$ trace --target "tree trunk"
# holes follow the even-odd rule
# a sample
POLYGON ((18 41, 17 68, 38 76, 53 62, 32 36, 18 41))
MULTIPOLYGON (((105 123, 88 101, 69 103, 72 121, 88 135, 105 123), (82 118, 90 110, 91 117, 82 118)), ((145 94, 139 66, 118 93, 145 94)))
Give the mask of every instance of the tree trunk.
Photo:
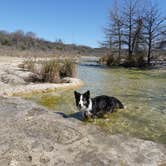
POLYGON ((130 58, 132 55, 132 44, 131 46, 132 40, 132 20, 131 16, 132 18, 131 10, 130 8, 130 13, 129 18, 130 16, 129 25, 129 39, 128 44, 129 42, 128 47, 128 54, 130 58))
POLYGON ((149 43, 148 54, 148 65, 150 65, 151 59, 151 42, 149 43))
POLYGON ((148 58, 147 56, 148 60, 147 58, 148 62, 147 60, 148 64, 149 65, 150 65, 151 59, 151 55, 152 41, 152 36, 150 32, 149 36, 149 40, 148 49, 148 58))
POLYGON ((121 55, 121 33, 119 23, 118 26, 118 32, 119 42, 118 55, 119 61, 120 63, 121 55))

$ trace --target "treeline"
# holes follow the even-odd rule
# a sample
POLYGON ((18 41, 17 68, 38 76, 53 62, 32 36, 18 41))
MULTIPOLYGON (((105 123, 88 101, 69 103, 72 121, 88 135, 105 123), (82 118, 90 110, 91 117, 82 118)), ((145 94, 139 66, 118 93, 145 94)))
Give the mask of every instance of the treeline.
POLYGON ((90 47, 86 46, 82 46, 73 44, 66 44, 60 39, 55 40, 54 42, 45 40, 45 39, 40 38, 33 32, 25 32, 21 30, 18 30, 14 32, 9 33, 11 32, 3 31, 1 29, 0 34, 0 46, 2 46, 1 49, 4 46, 12 48, 19 50, 34 50, 51 51, 55 51, 70 53, 74 55, 78 54, 83 54, 87 55, 90 53, 96 51, 90 47))
MULTIPOLYGON (((35 33, 31 32, 29 32, 25 33, 25 32, 21 30, 17 30, 17 31, 9 33, 10 32, 4 31, 0 31, 0 44, 3 46, 7 46, 14 47, 18 49, 24 50, 29 49, 40 49, 44 50, 51 49, 55 48, 55 44, 51 42, 47 41, 43 39, 38 38, 35 33)), ((61 44, 62 46, 62 43, 58 43, 61 44)))
POLYGON ((150 1, 146 0, 145 1, 137 0, 122 0, 120 1, 116 0, 110 12, 109 19, 109 25, 105 29, 106 40, 103 44, 111 50, 113 51, 110 54, 111 58, 107 58, 112 62, 109 63, 114 64, 114 63, 118 64, 122 63, 122 57, 125 49, 127 52, 127 56, 123 57, 123 64, 129 66, 133 66, 150 65, 153 51, 157 46, 158 43, 162 43, 164 44, 166 40, 166 33, 165 18, 162 14, 158 8, 156 4, 154 4, 150 1))

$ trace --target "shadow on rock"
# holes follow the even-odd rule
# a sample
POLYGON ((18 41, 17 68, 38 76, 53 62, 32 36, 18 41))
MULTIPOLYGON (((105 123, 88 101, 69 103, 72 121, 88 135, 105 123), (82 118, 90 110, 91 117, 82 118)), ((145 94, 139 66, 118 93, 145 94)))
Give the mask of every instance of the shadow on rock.
POLYGON ((74 118, 78 120, 83 121, 82 114, 82 112, 77 112, 70 114, 68 114, 68 115, 62 112, 55 112, 55 113, 60 115, 64 118, 74 118))

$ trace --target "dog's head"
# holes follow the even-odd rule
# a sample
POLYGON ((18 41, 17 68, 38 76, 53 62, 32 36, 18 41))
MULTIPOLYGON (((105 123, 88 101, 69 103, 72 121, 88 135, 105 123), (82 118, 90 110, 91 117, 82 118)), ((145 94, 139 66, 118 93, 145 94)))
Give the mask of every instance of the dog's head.
POLYGON ((87 91, 86 92, 82 94, 76 91, 74 91, 75 99, 77 108, 82 111, 87 111, 89 108, 91 103, 89 102, 91 102, 90 97, 90 91, 89 90, 87 91))

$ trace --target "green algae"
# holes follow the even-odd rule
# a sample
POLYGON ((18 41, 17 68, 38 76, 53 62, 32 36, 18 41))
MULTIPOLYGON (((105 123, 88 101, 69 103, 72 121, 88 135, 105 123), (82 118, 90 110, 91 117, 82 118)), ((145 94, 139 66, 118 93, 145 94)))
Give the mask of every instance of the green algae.
POLYGON ((65 112, 63 113, 69 114, 77 111, 74 105, 74 96, 69 94, 74 91, 72 90, 57 90, 57 91, 41 94, 43 93, 38 93, 35 95, 33 94, 24 96, 24 99, 26 99, 34 101, 39 104, 52 110, 60 111, 65 112), (61 110, 66 110, 64 111, 61 110))
POLYGON ((97 119, 96 124, 100 126, 105 130, 113 134, 115 134, 119 133, 127 136, 131 136, 148 140, 150 140, 165 144, 166 142, 166 126, 165 124, 166 120, 166 116, 165 116, 161 118, 160 115, 161 117, 160 113, 155 113, 144 115, 147 113, 141 112, 142 113, 138 112, 131 113, 131 111, 127 110, 119 110, 115 113, 113 113, 106 118, 108 119, 97 119), (153 116, 157 117, 155 118, 157 119, 153 119, 153 116))
POLYGON ((39 100, 36 102, 46 107, 50 108, 54 108, 56 104, 60 103, 61 100, 60 97, 54 96, 45 95, 41 97, 40 100, 39 100))

